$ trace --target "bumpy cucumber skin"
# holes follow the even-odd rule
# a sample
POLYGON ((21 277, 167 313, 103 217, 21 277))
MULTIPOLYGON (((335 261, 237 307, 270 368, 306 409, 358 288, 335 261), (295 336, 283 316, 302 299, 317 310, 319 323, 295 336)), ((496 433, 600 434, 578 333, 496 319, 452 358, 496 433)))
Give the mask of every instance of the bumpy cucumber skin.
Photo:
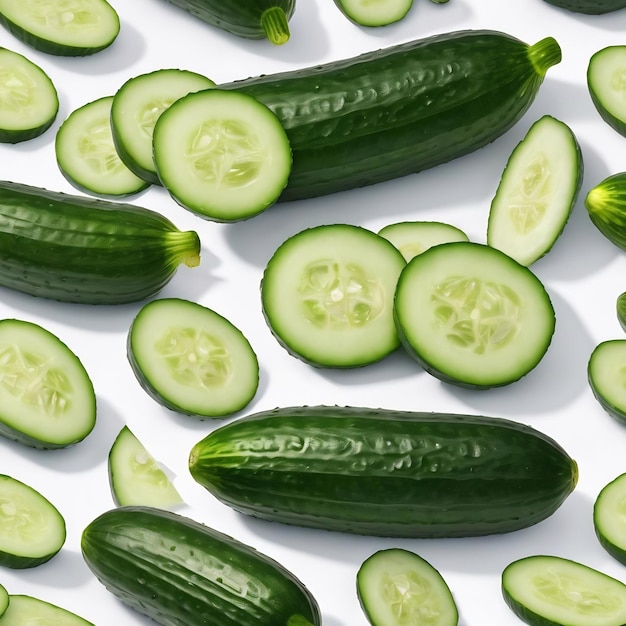
POLYGON ((182 262, 192 266, 199 264, 200 240, 195 231, 181 232, 166 218, 155 211, 127 204, 81 197, 15 183, 0 181, 0 285, 32 295, 61 301, 94 304, 117 304, 138 301, 155 294, 169 282, 182 262))
POLYGON ((475 536, 509 532, 535 524, 551 515, 573 490, 577 481, 577 465, 555 441, 532 428, 503 419, 478 416, 409 412, 367 408, 321 406, 280 408, 250 415, 217 429, 193 446, 188 465, 193 478, 222 502, 241 512, 271 521, 364 535, 394 537, 442 537, 475 536))
POLYGON ((626 250, 626 172, 619 172, 604 179, 594 187, 587 192, 584 203, 592 222, 601 233, 610 241, 622 250, 626 250))
POLYGON ((551 37, 531 46, 501 32, 480 30, 451 32, 366 53, 358 57, 294 71, 246 79, 220 86, 246 92, 267 105, 278 117, 286 130, 293 152, 293 168, 281 201, 308 198, 359 187, 399 177, 435 166, 476 150, 492 142, 515 124, 532 103, 548 68, 561 60, 559 45, 551 37))
POLYGON ((295 616, 300 616, 302 626, 320 626, 321 620, 318 605, 312 595, 296 577, 275 561, 234 539, 178 514, 150 507, 121 507, 103 513, 84 529, 81 540, 82 554, 89 568, 106 588, 128 606, 166 626, 203 626, 209 624, 224 626, 290 626, 299 622, 295 616))
POLYGON ((592 15, 597 15, 604 14, 619 10, 626 7, 626 0, 543 0, 549 4, 574 12, 592 15))

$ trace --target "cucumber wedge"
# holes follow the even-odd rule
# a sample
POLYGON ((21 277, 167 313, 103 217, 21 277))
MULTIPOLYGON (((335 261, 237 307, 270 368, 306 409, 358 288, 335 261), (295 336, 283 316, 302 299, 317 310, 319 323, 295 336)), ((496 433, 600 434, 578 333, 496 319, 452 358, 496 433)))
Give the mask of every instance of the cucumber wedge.
POLYGON ((509 255, 523 265, 529 266, 547 253, 563 231, 578 197, 583 178, 583 164, 582 153, 576 137, 567 125, 551 116, 545 115, 535 122, 510 156, 490 208, 487 232, 487 243, 509 255))
POLYGON ((5 613, 8 608, 9 603, 10 599, 9 595, 5 587, 0 584, 0 617, 2 617, 5 613))
POLYGON ((588 379, 592 392, 604 410, 610 415, 620 421, 626 423, 626 339, 605 340, 594 348, 588 362, 588 379))
POLYGON ((388 25, 402 20, 408 13, 413 5, 413 0, 335 0, 335 4, 346 17, 357 25, 364 26, 376 27, 388 25))
POLYGON ((55 605, 34 597, 23 595, 11 595, 8 609, 2 617, 1 626, 22 626, 39 624, 43 625, 74 626, 94 626, 92 623, 67 610, 55 605))
POLYGON ((64 518, 55 506, 35 489, 16 479, 6 475, 0 475, 0 565, 15 569, 32 568, 47 562, 61 550, 66 538, 66 527, 64 518))
POLYGON ((626 69, 626 45, 612 45, 599 50, 591 56, 587 70, 587 84, 592 101, 603 120, 621 135, 626 136, 626 109, 624 105, 624 99, 623 76, 626 69))
POLYGON ((620 626, 626 623, 626 586, 620 581, 578 562, 555 556, 536 555, 520 559, 508 565, 502 573, 502 591, 506 603, 519 618, 532 626, 620 626))
POLYGON ((621 249, 626 251, 626 172, 619 172, 604 179, 588 191, 585 200, 585 206, 592 222, 601 233, 612 243, 621 249))
POLYGON ((400 339, 407 350, 428 372, 446 382, 469 388, 485 388, 510 384, 530 372, 541 360, 547 351, 555 328, 555 314, 548 294, 539 279, 527 268, 495 248, 472 242, 454 242, 435 246, 413 258, 401 273, 395 295, 394 312, 400 339))
POLYGON ((626 474, 621 474, 602 488, 595 501, 593 512, 593 522, 596 535, 603 548, 613 557, 621 563, 626 565, 626 514, 626 474))
POLYGON ((108 457, 108 469, 109 481, 114 501, 117 506, 134 505, 152 506, 162 508, 168 508, 181 504, 183 500, 174 486, 156 460, 128 427, 124 426, 118 434, 110 450, 108 457))
POLYGON ((417 626, 424 624, 431 626, 457 626, 459 617, 457 607, 449 587, 441 575, 432 565, 416 554, 407 550, 396 548, 392 548, 376 552, 364 561, 357 573, 357 593, 362 608, 371 626, 417 626))
POLYGON ((117 12, 106 0, 82 0, 75 2, 64 0, 0 0, 0 23, 19 40, 31 47, 42 52, 59 56, 84 56, 93 54, 110 46, 120 32, 120 21, 117 12))

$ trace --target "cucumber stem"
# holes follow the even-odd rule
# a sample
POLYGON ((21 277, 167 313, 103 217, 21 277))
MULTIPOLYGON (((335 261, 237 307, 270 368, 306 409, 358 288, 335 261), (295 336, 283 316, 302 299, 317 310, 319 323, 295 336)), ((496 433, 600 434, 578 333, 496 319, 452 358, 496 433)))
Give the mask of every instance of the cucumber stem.
POLYGON ((201 244, 198 234, 194 231, 176 231, 170 231, 167 235, 167 246, 171 261, 174 266, 182 263, 191 268, 196 267, 200 264, 200 254, 201 244))
POLYGON ((275 6, 264 11, 261 17, 261 24, 269 41, 277 45, 281 45, 287 42, 290 36, 288 21, 285 11, 281 7, 275 6))
POLYGON ((543 77, 549 68, 561 62, 562 58, 562 51, 557 41, 552 37, 547 37, 530 46, 528 52, 529 57, 538 74, 543 77))

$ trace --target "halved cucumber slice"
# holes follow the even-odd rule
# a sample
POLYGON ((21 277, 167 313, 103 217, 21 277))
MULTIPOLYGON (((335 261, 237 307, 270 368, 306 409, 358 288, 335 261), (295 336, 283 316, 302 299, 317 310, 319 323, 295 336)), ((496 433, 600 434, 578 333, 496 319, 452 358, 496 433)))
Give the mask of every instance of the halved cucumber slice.
POLYGON ((387 239, 402 253, 407 262, 417 255, 435 245, 457 241, 469 241, 468 237, 463 231, 456 227, 446 223, 430 221, 413 221, 409 222, 402 222, 386 225, 377 234, 387 239))
POLYGON ((12 319, 0 320, 0 435, 36 448, 62 448, 78 442, 85 438, 94 427, 96 418, 96 399, 93 385, 79 358, 57 337, 42 327, 30 322, 12 319))
POLYGON ((55 86, 49 77, 41 68, 19 53, 0 47, 0 143, 16 143, 40 136, 52 125, 56 118, 59 107, 58 95, 55 86))
POLYGON ((80 190, 100 196, 117 197, 135 194, 149 186, 148 182, 134 174, 119 157, 113 141, 110 119, 113 96, 107 96, 88 103, 73 111, 61 125, 56 135, 55 148, 57 163, 62 173, 70 183, 80 190))
POLYGON ((622 422, 626 422, 626 339, 617 339, 604 341, 597 345, 592 352, 588 364, 588 379, 592 392, 604 410, 612 416, 622 422))
POLYGON ((292 159, 291 149, 287 135, 276 115, 267 107, 252 97, 239 92, 217 89, 209 89, 183 96, 162 113, 155 124, 153 136, 153 151, 155 167, 162 184, 179 204, 204 218, 221 222, 232 222, 249 218, 263 211, 276 202, 286 185, 291 171, 292 159))
POLYGON ((506 603, 519 618, 532 626, 620 626, 626 623, 626 586, 622 582, 594 569, 577 562, 556 556, 536 555, 514 561, 505 568, 502 575, 502 591, 506 603))
POLYGON ((48 561, 60 551, 66 539, 66 528, 64 518, 55 506, 35 489, 16 479, 6 475, 0 475, 0 565, 11 568, 18 569, 35 567, 48 561))
POLYGON ((67 610, 55 605, 34 597, 23 595, 10 595, 9 607, 0 621, 1 626, 22 626, 39 624, 44 625, 73 626, 94 626, 92 623, 67 610))
POLYGON ((402 254, 387 240, 364 228, 345 224, 316 226, 300 232, 286 240, 275 252, 264 271, 261 288, 263 312, 270 329, 282 346, 293 355, 314 366, 342 368, 363 366, 380 360, 398 348, 399 342, 393 320, 393 296, 398 278, 405 264, 402 254))
POLYGON ((335 4, 346 17, 358 25, 363 26, 377 27, 391 24, 400 21, 406 16, 413 5, 413 0, 335 0, 335 4))
POLYGON ((214 311, 194 302, 173 298, 163 298, 144 305, 133 321, 128 335, 127 348, 128 359, 139 382, 151 397, 164 406, 181 413, 201 417, 224 417, 245 408, 251 401, 256 393, 259 381, 259 367, 256 355, 244 334, 229 321, 214 311))
POLYGON ((212 88, 216 83, 202 75, 191 71, 176 69, 161 69, 130 78, 119 88, 113 99, 110 122, 114 144, 121 159, 129 169, 141 178, 154 184, 160 184, 153 159, 152 139, 155 124, 161 113, 177 100, 187 94, 205 89, 212 88))
POLYGON ((609 554, 621 563, 626 565, 626 473, 620 475, 602 488, 595 501, 593 512, 593 522, 596 535, 600 543, 609 554))
POLYGON ((587 70, 587 85, 593 103, 603 120, 619 133, 626 136, 626 109, 624 98, 625 83, 624 78, 626 70, 626 45, 612 45, 599 50, 591 56, 587 70))
POLYGON ((61 56, 86 56, 97 52, 111 45, 119 33, 120 21, 117 12, 106 0, 0 0, 0 23, 18 39, 33 48, 49 54, 61 56))
POLYGON ((592 222, 601 233, 612 243, 621 249, 626 251, 626 172, 620 172, 607 177, 589 190, 584 203, 592 222))
POLYGON ((523 139, 515 148, 509 158, 490 208, 487 232, 487 244, 503 251, 523 265, 529 266, 548 252, 562 233, 578 197, 583 177, 583 164, 582 153, 576 137, 568 125, 546 114, 533 124, 523 139))
POLYGON ((495 248, 472 242, 452 242, 433 247, 409 261, 399 278, 394 305, 396 323, 401 340, 409 353, 430 373, 446 382, 466 387, 485 388, 509 384, 524 376, 540 362, 549 347, 555 328, 555 313, 545 287, 530 270, 495 248))
POLYGON ((425 624, 432 626, 457 626, 459 617, 457 607, 449 587, 441 575, 432 565, 416 554, 407 550, 396 548, 392 548, 376 552, 363 562, 357 573, 357 593, 362 608, 371 626, 419 626, 425 624))
POLYGON ((5 613, 8 608, 10 598, 8 593, 5 587, 0 584, 0 617, 2 617, 5 613))

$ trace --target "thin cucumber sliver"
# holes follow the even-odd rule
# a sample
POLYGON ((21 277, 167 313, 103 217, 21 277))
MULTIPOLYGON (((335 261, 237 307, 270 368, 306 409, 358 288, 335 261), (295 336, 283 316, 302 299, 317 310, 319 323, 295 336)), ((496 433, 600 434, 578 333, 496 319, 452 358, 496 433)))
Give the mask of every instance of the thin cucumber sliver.
POLYGON ((1 622, 2 626, 23 626, 27 624, 58 624, 64 626, 94 626, 94 624, 73 613, 68 610, 38 598, 25 595, 10 595, 9 606, 3 617, 1 622))
POLYGON ((590 356, 587 369, 589 383, 594 396, 605 411, 613 417, 622 422, 626 422, 626 339, 605 340, 595 347, 590 356))
POLYGON ((596 535, 600 543, 609 554, 622 564, 626 565, 626 474, 621 474, 602 488, 595 501, 593 512, 593 522, 596 535))
POLYGON ((5 587, 0 584, 0 617, 2 617, 6 611, 8 607, 10 599, 9 595, 5 587))

